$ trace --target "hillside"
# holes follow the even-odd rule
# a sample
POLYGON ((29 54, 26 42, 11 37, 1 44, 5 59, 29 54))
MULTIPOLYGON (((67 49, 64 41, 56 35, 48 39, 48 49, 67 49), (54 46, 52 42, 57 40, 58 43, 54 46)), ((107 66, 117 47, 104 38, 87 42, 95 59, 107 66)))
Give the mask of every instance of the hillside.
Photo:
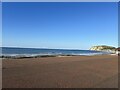
POLYGON ((111 46, 101 45, 99 46, 94 46, 90 48, 90 50, 101 51, 106 51, 115 52, 116 50, 116 48, 111 46))

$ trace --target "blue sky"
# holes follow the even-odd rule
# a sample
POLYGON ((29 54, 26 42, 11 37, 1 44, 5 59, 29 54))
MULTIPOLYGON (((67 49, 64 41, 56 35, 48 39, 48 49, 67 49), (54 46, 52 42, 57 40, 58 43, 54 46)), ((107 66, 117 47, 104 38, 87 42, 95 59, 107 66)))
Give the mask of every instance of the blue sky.
POLYGON ((87 2, 73 3, 66 2, 62 3, 44 3, 38 2, 40 3, 3 3, 3 34, 2 32, 3 38, 3 46, 7 46, 11 47, 15 46, 16 47, 25 47, 46 48, 55 48, 84 49, 88 49, 92 46, 97 45, 103 45, 118 46, 118 4, 114 2, 109 3, 111 2, 95 3, 91 2, 85 3, 87 2))

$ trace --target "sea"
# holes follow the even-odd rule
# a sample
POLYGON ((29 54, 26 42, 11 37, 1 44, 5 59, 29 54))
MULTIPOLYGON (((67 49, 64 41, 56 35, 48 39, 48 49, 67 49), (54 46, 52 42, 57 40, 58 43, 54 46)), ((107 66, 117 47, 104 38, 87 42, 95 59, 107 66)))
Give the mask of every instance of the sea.
POLYGON ((1 56, 27 56, 25 57, 34 56, 51 55, 78 55, 76 56, 83 55, 89 56, 92 55, 99 55, 106 54, 110 54, 110 52, 97 51, 87 50, 74 50, 70 49, 72 50, 68 49, 50 49, 36 48, 21 48, 13 47, 15 48, 11 47, 2 47, 1 46, 0 51, 2 51, 0 55, 1 56))

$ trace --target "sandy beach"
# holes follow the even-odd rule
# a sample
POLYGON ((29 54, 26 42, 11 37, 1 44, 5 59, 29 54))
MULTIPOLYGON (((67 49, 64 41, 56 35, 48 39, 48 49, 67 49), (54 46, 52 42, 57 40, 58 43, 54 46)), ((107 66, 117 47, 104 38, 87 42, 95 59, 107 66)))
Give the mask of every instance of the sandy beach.
POLYGON ((4 59, 3 62, 3 71, 2 76, 3 74, 3 80, 2 82, 3 88, 118 88, 118 56, 112 55, 101 55, 97 56, 83 56, 55 57, 34 58, 18 59, 4 59))

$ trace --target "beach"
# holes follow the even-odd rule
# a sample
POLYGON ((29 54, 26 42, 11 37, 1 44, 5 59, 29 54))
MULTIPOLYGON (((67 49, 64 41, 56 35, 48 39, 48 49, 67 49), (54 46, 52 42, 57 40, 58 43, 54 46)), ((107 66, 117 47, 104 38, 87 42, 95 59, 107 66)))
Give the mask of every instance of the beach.
POLYGON ((118 56, 116 55, 97 55, 93 56, 74 56, 54 57, 48 57, 36 58, 32 58, 12 59, 4 59, 2 62, 3 67, 2 76, 3 74, 2 80, 2 84, 3 88, 118 88, 118 56))

